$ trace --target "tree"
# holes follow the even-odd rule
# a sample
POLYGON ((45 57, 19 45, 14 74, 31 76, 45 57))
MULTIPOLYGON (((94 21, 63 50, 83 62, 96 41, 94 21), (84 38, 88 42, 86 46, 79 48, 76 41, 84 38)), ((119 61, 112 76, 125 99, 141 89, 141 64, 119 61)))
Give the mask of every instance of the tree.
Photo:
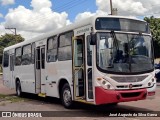
POLYGON ((6 47, 16 44, 25 40, 24 39, 24 38, 20 36, 22 35, 20 35, 6 34, 1 36, 0 37, 0 64, 2 64, 3 48, 4 49, 6 47))
POLYGON ((153 36, 154 42, 153 40, 154 46, 154 52, 155 58, 159 58, 160 56, 160 18, 154 18, 154 16, 149 17, 151 18, 147 17, 145 17, 144 20, 149 23, 151 31, 151 32, 153 36))

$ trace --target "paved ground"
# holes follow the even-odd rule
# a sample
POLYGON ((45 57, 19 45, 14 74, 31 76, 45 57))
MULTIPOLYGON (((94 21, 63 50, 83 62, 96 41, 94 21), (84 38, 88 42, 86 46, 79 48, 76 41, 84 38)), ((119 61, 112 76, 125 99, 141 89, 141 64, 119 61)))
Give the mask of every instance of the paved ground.
MULTIPOLYGON (((139 114, 144 111, 149 111, 152 113, 154 113, 154 111, 159 111, 160 113, 160 86, 157 87, 156 95, 155 99, 151 100, 147 100, 139 101, 132 102, 120 103, 116 106, 110 106, 104 105, 106 106, 94 106, 90 105, 80 104, 77 103, 74 109, 70 110, 65 109, 61 104, 60 100, 59 99, 51 98, 45 98, 47 99, 37 97, 36 95, 29 94, 25 94, 23 98, 28 100, 23 101, 10 103, 8 102, 5 103, 0 105, 0 111, 51 111, 45 114, 49 114, 52 115, 54 114, 60 116, 58 117, 48 117, 44 119, 50 120, 54 119, 61 120, 67 119, 68 120, 74 119, 87 120, 93 119, 91 120, 107 120, 105 119, 113 120, 117 119, 128 120, 151 120, 149 119, 159 120, 160 118, 156 117, 152 118, 150 117, 98 117, 103 115, 105 116, 105 113, 108 111, 112 111, 119 112, 121 111, 129 113, 130 112, 138 112, 139 114), (77 117, 62 117, 66 115, 73 116, 75 115, 77 117), (62 111, 60 112, 55 112, 57 111, 62 111), (89 117, 84 117, 86 116, 91 116, 89 117)), ((2 85, 1 76, 0 78, 0 94, 3 94, 13 96, 15 95, 15 91, 14 90, 10 90, 2 85)), ((11 119, 20 120, 23 118, 6 118, 7 120, 11 119)), ((37 118, 32 118, 34 119, 36 119, 37 118)), ((30 119, 32 119, 31 118, 27 118, 30 119)), ((38 117, 37 120, 39 119, 38 117)), ((1 100, 0 102, 1 104, 1 100)))

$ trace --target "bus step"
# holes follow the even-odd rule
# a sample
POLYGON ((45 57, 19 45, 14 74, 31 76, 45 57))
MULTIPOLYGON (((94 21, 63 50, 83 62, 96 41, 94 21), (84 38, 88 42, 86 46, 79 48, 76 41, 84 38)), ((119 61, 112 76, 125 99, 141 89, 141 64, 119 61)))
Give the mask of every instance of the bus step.
POLYGON ((41 97, 46 97, 46 93, 39 93, 38 96, 41 97))

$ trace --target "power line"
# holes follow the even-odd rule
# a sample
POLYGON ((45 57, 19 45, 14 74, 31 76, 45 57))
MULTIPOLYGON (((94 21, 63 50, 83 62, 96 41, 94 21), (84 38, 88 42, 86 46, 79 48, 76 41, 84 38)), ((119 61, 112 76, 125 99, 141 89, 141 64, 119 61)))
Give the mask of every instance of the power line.
POLYGON ((14 31, 11 31, 13 29, 15 32, 14 32, 16 37, 17 34, 16 33, 16 28, 8 28, 10 27, 4 29, 9 29, 12 33, 14 31))

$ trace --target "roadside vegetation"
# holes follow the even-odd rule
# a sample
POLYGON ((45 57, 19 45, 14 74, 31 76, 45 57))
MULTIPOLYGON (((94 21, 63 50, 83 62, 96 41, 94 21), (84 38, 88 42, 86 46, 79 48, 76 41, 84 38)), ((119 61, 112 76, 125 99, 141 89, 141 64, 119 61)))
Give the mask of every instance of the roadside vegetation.
POLYGON ((6 34, 5 35, 1 35, 0 38, 0 74, 2 71, 2 66, 1 68, 2 63, 3 51, 4 48, 18 43, 24 41, 24 38, 20 36, 22 35, 20 35, 6 34))
POLYGON ((12 95, 6 95, 0 94, 0 105, 3 106, 7 103, 13 103, 17 102, 28 101, 28 99, 19 97, 12 95))
POLYGON ((148 22, 150 26, 151 32, 153 36, 154 42, 153 40, 154 48, 154 57, 156 58, 160 58, 160 18, 154 18, 154 16, 150 16, 152 17, 145 17, 144 20, 148 22))

